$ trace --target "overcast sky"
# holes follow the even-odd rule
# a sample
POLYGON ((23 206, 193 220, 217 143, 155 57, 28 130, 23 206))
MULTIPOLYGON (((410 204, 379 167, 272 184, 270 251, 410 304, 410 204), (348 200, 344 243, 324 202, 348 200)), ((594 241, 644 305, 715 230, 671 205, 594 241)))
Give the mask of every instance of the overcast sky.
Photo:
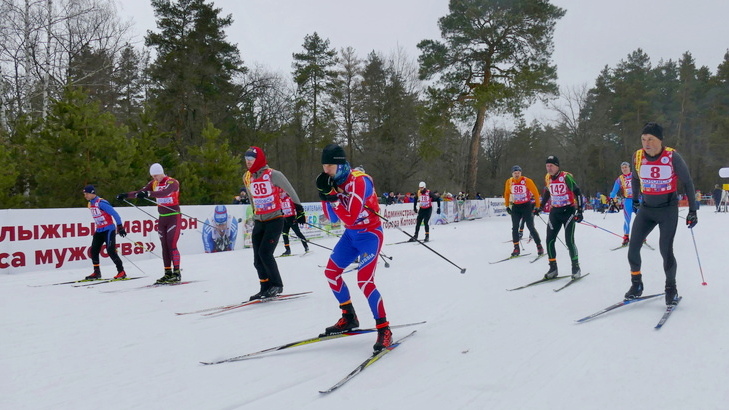
MULTIPOLYGON (((679 60, 685 51, 690 51, 698 66, 707 66, 713 74, 729 48, 729 0, 609 0, 553 0, 552 3, 568 11, 556 25, 554 61, 558 67, 559 83, 561 87, 587 84, 591 86, 604 66, 614 67, 630 53, 639 48, 646 52, 655 66, 660 60, 679 60)), ((424 39, 440 39, 437 20, 448 13, 448 0, 373 0, 355 3, 339 0, 215 0, 215 7, 221 8, 223 15, 232 14, 234 24, 226 30, 229 42, 237 44, 245 64, 251 66, 256 64, 286 73, 291 73, 292 53, 301 51, 304 37, 316 31, 323 38, 329 39, 332 47, 339 49, 352 46, 361 58, 373 50, 388 54, 401 47, 414 61, 420 53, 415 44, 424 39)), ((155 21, 149 0, 123 0, 121 14, 133 19, 140 42, 147 29, 156 30, 155 21)))

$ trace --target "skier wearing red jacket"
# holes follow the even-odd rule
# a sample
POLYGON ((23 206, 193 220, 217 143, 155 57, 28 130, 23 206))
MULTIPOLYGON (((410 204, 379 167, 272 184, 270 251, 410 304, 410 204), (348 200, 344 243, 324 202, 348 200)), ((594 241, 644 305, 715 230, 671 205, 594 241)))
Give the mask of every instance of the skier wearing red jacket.
POLYGON ((379 254, 383 241, 383 232, 378 214, 379 208, 377 195, 372 178, 363 172, 351 169, 343 149, 334 143, 325 147, 322 154, 322 163, 323 171, 317 179, 316 183, 326 216, 333 222, 341 220, 345 227, 345 232, 332 251, 325 270, 325 275, 342 311, 342 316, 336 324, 325 329, 325 335, 342 333, 358 327, 359 323, 352 303, 347 285, 342 278, 343 269, 359 257, 359 267, 357 275, 357 283, 367 299, 370 309, 375 320, 378 333, 377 340, 373 347, 376 352, 392 345, 392 333, 389 327, 382 297, 375 284, 374 277, 379 254))

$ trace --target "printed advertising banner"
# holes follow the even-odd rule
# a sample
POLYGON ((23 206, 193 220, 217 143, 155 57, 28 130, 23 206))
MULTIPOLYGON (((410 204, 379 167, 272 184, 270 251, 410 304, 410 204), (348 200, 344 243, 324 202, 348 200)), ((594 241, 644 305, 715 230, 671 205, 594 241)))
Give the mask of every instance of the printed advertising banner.
MULTIPOLYGON (((95 230, 89 210, 85 208, 64 209, 0 210, 0 273, 7 274, 44 270, 91 267, 89 254, 92 236, 95 230)), ((184 260, 184 254, 213 253, 250 247, 250 235, 253 227, 252 208, 248 205, 210 205, 206 206, 182 206, 181 233, 177 246, 184 260)), ((157 208, 153 206, 136 207, 116 207, 128 235, 124 238, 117 235, 117 250, 123 260, 134 261, 161 258, 160 242, 157 232, 157 208)), ((439 225, 506 214, 501 199, 459 202, 451 201, 441 203, 441 214, 433 213, 429 224, 439 225)), ((327 236, 340 236, 344 228, 339 223, 331 224, 324 214, 321 203, 303 203, 308 223, 300 228, 307 239, 315 240, 327 236)), ((394 229, 398 227, 409 233, 413 233, 417 215, 413 210, 412 204, 396 204, 387 206, 382 205, 380 211, 384 229, 394 229)), ((101 254, 103 266, 108 255, 102 247, 101 254)), ((292 234, 289 239, 296 241, 297 237, 292 234)))

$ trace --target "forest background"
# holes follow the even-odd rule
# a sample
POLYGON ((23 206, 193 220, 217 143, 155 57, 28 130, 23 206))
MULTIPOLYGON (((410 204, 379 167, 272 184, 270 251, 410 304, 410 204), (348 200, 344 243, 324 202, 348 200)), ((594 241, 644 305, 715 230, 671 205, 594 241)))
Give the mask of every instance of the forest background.
POLYGON ((434 190, 500 196, 512 165, 519 164, 538 184, 544 172, 544 157, 557 154, 565 170, 573 173, 586 195, 609 191, 620 167, 639 146, 639 131, 646 121, 659 121, 666 129, 666 144, 679 150, 688 163, 697 188, 707 191, 719 182, 716 171, 729 159, 729 50, 716 70, 696 64, 689 50, 675 60, 654 62, 639 48, 617 62, 608 62, 592 85, 558 90, 556 66, 551 62, 554 29, 566 10, 540 0, 450 0, 447 14, 437 21, 442 38, 421 40, 415 58, 400 49, 387 55, 376 50, 362 56, 346 45, 333 45, 314 30, 302 39, 301 51, 292 54, 292 70, 288 75, 246 65, 236 45, 227 41, 226 32, 234 18, 205 0, 151 1, 158 28, 146 33, 143 47, 134 46, 129 23, 121 18, 113 0, 0 0, 0 208, 77 207, 83 185, 93 183, 106 198, 145 185, 149 164, 159 161, 168 173, 181 181, 183 204, 231 203, 241 184, 243 152, 252 144, 264 148, 271 166, 285 173, 305 202, 318 199, 313 181, 318 173, 321 148, 332 141, 345 145, 352 166, 362 165, 374 178, 379 191, 409 192, 423 179, 434 190), (538 100, 546 101, 556 119, 548 122, 526 121, 523 111, 538 100))

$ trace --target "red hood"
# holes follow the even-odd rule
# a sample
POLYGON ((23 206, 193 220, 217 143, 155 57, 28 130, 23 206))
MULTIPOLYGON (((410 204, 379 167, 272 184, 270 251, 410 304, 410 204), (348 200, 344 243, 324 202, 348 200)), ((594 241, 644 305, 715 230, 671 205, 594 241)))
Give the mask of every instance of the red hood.
POLYGON ((254 173, 258 171, 262 168, 267 165, 267 162, 265 154, 262 149, 258 147, 253 146, 248 149, 247 153, 248 152, 255 152, 256 156, 256 159, 253 164, 249 169, 250 172, 254 173))

